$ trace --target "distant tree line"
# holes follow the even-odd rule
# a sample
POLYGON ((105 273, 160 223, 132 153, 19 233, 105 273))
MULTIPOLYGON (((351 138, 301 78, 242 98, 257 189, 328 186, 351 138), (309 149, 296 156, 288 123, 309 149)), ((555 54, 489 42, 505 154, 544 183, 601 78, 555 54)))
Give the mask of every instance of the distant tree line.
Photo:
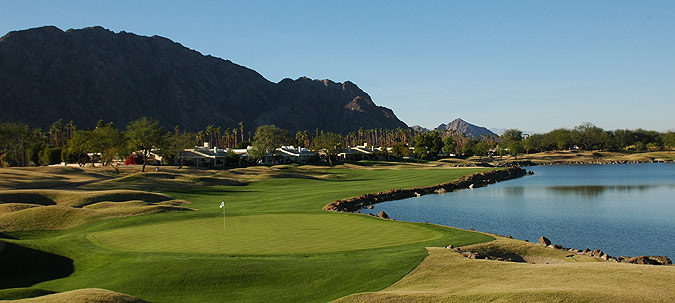
MULTIPOLYGON (((451 130, 423 132, 412 129, 361 129, 345 134, 339 134, 316 129, 312 134, 308 131, 298 131, 293 137, 287 131, 271 125, 264 125, 247 133, 243 122, 239 122, 237 127, 223 129, 209 124, 204 130, 189 132, 177 126, 171 131, 166 131, 156 119, 142 118, 131 122, 122 130, 112 123, 99 121, 93 129, 80 129, 72 122, 64 123, 62 119, 54 122, 46 132, 39 128, 31 128, 23 123, 0 122, 0 165, 19 166, 56 164, 62 162, 84 164, 96 162, 117 169, 112 159, 127 159, 138 156, 137 163, 143 163, 143 170, 151 152, 161 156, 166 163, 177 163, 182 166, 181 152, 190 147, 207 145, 223 149, 250 148, 248 152, 251 160, 263 159, 277 148, 287 145, 306 148, 319 152, 331 165, 343 148, 363 145, 380 147, 378 156, 389 159, 393 157, 414 157, 420 160, 451 156, 467 157, 510 154, 516 156, 522 153, 574 149, 642 152, 646 151, 671 150, 675 144, 674 132, 660 133, 655 131, 619 129, 611 131, 604 130, 590 123, 584 123, 572 129, 556 129, 544 134, 523 135, 522 130, 510 129, 500 136, 469 137, 451 130)), ((230 151, 232 158, 237 157, 230 151)))

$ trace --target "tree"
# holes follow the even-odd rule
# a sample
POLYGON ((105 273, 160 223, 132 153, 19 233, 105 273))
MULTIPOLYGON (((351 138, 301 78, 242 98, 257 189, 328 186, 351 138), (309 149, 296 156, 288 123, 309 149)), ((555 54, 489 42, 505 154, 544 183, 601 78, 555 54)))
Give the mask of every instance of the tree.
POLYGON ((332 158, 335 157, 342 151, 344 138, 341 135, 329 132, 323 132, 315 138, 314 143, 314 149, 318 151, 323 151, 326 156, 330 166, 333 166, 332 158))
POLYGON ((395 144, 392 147, 392 154, 398 157, 408 157, 412 154, 410 150, 406 144, 402 142, 400 142, 395 144))
POLYGON ((482 141, 478 141, 473 147, 473 150, 474 154, 480 156, 478 157, 486 156, 488 155, 489 147, 487 143, 482 141))
POLYGON ((675 147, 675 132, 671 132, 673 131, 665 133, 661 136, 661 140, 663 144, 664 148, 666 148, 669 154, 673 147, 675 147))
POLYGON ((163 159, 167 159, 168 162, 173 162, 175 159, 178 163, 178 169, 181 169, 183 165, 182 153, 183 153, 185 149, 189 148, 195 145, 194 138, 192 134, 185 132, 185 131, 181 133, 179 128, 180 127, 176 126, 175 133, 167 133, 162 141, 162 143, 159 149, 159 153, 163 159))
POLYGON ((427 157, 428 156, 431 145, 431 138, 428 134, 424 133, 419 133, 415 138, 414 152, 418 160, 417 162, 419 163, 419 161, 427 157))
POLYGON ((575 143, 580 147, 585 150, 602 149, 604 145, 603 144, 604 130, 596 126, 589 122, 586 122, 574 128, 574 134, 575 143))
POLYGON ((290 138, 287 131, 279 128, 273 125, 262 125, 257 128, 254 136, 254 140, 252 144, 253 153, 258 157, 254 157, 259 159, 269 154, 273 154, 276 149, 286 144, 290 138))
POLYGON ((522 131, 521 131, 517 129, 507 129, 502 135, 500 138, 502 142, 504 142, 507 146, 510 142, 517 141, 521 141, 522 139, 522 131))
POLYGON ((507 145, 508 149, 508 152, 512 155, 517 159, 517 155, 520 153, 522 153, 522 145, 520 141, 512 141, 507 145))
POLYGON ((126 135, 129 140, 130 148, 135 151, 139 149, 142 153, 143 161, 142 171, 144 173, 147 162, 147 157, 152 149, 158 147, 161 143, 163 137, 162 134, 163 132, 158 120, 154 119, 149 119, 146 117, 142 117, 141 119, 130 122, 127 126, 126 135))
POLYGON ((91 160, 87 153, 93 148, 91 146, 92 140, 90 139, 91 135, 91 131, 87 130, 76 130, 73 134, 69 144, 68 148, 63 151, 62 156, 62 160, 66 162, 73 163, 78 163, 79 166, 83 166, 91 160))
POLYGON ((442 152, 447 155, 454 154, 456 151, 456 146, 457 144, 455 138, 452 136, 448 135, 442 139, 443 143, 443 145, 442 152))
MULTIPOLYGON (((124 135, 119 131, 115 125, 112 122, 110 123, 98 126, 91 132, 90 142, 91 152, 99 153, 101 157, 102 166, 106 166, 110 165, 115 157, 123 158, 127 151, 125 141, 124 135)), ((115 170, 117 170, 116 166, 114 166, 115 170)))
POLYGON ((27 142, 29 138, 30 134, 28 126, 24 124, 10 123, 0 123, 0 167, 2 167, 3 162, 12 165, 24 165, 27 161, 26 157, 25 157, 27 142))

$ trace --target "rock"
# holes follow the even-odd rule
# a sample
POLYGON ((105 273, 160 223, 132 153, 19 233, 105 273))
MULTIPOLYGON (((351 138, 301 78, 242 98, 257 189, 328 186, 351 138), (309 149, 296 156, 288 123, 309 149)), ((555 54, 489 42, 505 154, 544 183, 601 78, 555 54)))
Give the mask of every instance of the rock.
POLYGON ((662 265, 671 265, 672 263, 672 262, 668 257, 664 256, 649 256, 650 259, 659 263, 662 265))
POLYGON ((551 241, 547 238, 543 236, 541 236, 538 241, 537 244, 544 245, 542 246, 547 246, 551 244, 551 241))
POLYGON ((438 194, 442 194, 446 193, 446 190, 444 188, 440 188, 434 191, 436 192, 434 193, 438 194))
POLYGON ((471 227, 470 229, 471 231, 475 231, 475 228, 471 227))
POLYGON ((474 184, 470 184, 469 187, 471 189, 473 189, 474 188, 474 184))
POLYGON ((375 206, 372 205, 368 206, 368 209, 374 209, 374 207, 375 206))
POLYGON ((557 244, 553 244, 549 246, 552 248, 557 249, 562 249, 562 246, 557 244))
POLYGON ((389 217, 387 213, 383 211, 380 211, 377 216, 381 218, 388 219, 389 217))
POLYGON ((512 235, 508 235, 507 238, 512 239, 513 239, 512 235))

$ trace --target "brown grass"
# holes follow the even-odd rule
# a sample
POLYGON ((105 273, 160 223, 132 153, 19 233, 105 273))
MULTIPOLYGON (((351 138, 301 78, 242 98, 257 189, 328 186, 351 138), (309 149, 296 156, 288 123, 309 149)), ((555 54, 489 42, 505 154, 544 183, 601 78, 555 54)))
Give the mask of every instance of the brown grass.
POLYGON ((555 249, 520 240, 510 239, 493 235, 497 239, 494 241, 461 247, 461 249, 478 253, 484 255, 498 257, 502 257, 508 255, 517 255, 525 258, 525 260, 531 263, 564 263, 569 262, 573 263, 580 262, 598 262, 595 258, 584 255, 580 255, 567 251, 555 249), (573 257, 568 256, 573 255, 573 257))
MULTIPOLYGON (((356 294, 337 300, 343 302, 538 302, 675 302, 675 294, 672 290, 672 286, 675 281, 675 266, 653 266, 604 262, 560 262, 560 264, 535 264, 468 259, 451 250, 442 248, 428 248, 429 255, 418 267, 400 281, 379 292, 356 294)), ((528 248, 522 245, 501 241, 507 248, 499 248, 508 251, 508 246, 526 253, 542 254, 560 260, 554 249, 544 248, 528 248)))
MULTIPOLYGON (((12 301, 13 302, 19 302, 30 303, 34 302, 47 303, 126 303, 128 302, 141 303, 148 302, 135 297, 120 293, 103 289, 95 288, 87 288, 85 289, 80 289, 53 294, 32 298, 21 299, 12 301)), ((1 302, 10 302, 8 301, 0 301, 1 302)))

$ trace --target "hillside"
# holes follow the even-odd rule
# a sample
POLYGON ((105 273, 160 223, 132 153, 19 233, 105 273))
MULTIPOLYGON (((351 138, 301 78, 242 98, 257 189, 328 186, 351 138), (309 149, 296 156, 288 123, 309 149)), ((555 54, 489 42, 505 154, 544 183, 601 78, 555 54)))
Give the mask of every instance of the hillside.
POLYGON ((115 33, 101 27, 94 27, 64 31, 52 25, 38 28, 10 32, 0 39, 0 121, 15 121, 45 128, 58 119, 72 120, 82 128, 92 128, 99 119, 113 122, 120 127, 142 116, 156 117, 169 128, 178 125, 193 131, 202 129, 209 124, 224 127, 235 127, 242 120, 248 130, 263 124, 273 124, 291 131, 319 129, 342 133, 363 128, 388 128, 407 127, 390 109, 376 105, 368 94, 351 82, 338 83, 328 80, 314 80, 304 77, 295 80, 285 79, 277 83, 270 82, 255 71, 226 60, 204 55, 165 38, 157 36, 147 37, 125 32, 115 33))

